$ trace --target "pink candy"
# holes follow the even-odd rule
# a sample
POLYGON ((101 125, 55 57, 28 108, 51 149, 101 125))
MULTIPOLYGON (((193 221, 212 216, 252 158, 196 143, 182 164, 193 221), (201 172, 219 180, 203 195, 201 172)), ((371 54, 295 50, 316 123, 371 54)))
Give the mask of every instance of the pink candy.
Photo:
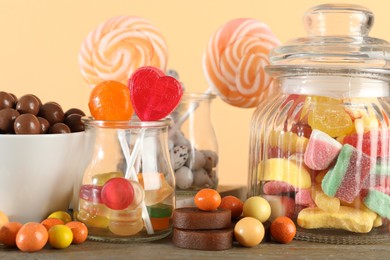
POLYGON ((323 132, 318 130, 313 130, 310 137, 307 148, 304 155, 304 161, 307 166, 311 169, 316 170, 323 170, 329 167, 330 164, 332 163, 339 153, 342 147, 342 145, 337 141, 330 136, 323 132))
POLYGON ((277 195, 283 193, 294 192, 296 188, 293 186, 285 182, 281 181, 270 181, 266 183, 265 183, 263 187, 263 190, 264 194, 271 195, 277 195))

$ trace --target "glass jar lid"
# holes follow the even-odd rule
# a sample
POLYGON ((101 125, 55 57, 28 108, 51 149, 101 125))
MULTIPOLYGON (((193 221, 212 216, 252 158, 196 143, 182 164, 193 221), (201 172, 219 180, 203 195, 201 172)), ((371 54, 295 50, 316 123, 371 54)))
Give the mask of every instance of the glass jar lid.
POLYGON ((275 48, 270 54, 270 65, 266 69, 272 76, 311 75, 357 74, 364 77, 389 80, 390 78, 390 44, 384 40, 367 36, 372 27, 374 20, 374 14, 369 10, 361 6, 348 4, 325 4, 311 8, 304 14, 303 21, 307 33, 307 37, 295 39, 281 46, 275 48))

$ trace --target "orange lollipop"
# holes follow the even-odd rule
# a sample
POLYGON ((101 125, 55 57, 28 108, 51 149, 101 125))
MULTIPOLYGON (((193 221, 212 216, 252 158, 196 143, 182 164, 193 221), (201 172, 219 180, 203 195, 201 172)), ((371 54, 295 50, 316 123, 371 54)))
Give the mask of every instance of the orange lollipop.
POLYGON ((100 25, 93 31, 92 30, 82 44, 79 54, 79 62, 82 74, 87 82, 93 86, 103 81, 112 80, 118 81, 126 84, 129 77, 138 67, 149 65, 165 70, 167 61, 167 45, 159 30, 147 20, 143 18, 132 16, 117 16, 110 19, 100 25))
POLYGON ((119 82, 113 81, 106 81, 99 84, 91 91, 88 105, 92 116, 97 120, 130 120, 134 111, 131 102, 130 95, 130 91, 127 86, 119 82))
POLYGON ((279 40, 275 36, 267 25, 254 19, 244 18, 229 21, 216 31, 212 36, 209 41, 203 57, 203 68, 206 79, 211 88, 226 102, 234 106, 241 107, 255 107, 268 96, 272 96, 276 91, 272 88, 271 79, 265 72, 264 67, 269 64, 268 55, 271 49, 280 44, 279 40))

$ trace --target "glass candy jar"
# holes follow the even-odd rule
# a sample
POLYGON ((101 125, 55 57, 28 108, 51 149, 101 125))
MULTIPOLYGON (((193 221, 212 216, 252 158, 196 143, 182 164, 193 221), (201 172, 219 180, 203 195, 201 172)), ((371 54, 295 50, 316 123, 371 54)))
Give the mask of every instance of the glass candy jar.
POLYGON ((297 230, 296 239, 330 243, 362 244, 383 241, 390 241, 389 227, 390 211, 390 143, 389 139, 390 113, 390 46, 386 41, 367 36, 373 23, 373 14, 365 8, 354 5, 330 5, 317 6, 307 11, 304 16, 304 25, 308 34, 307 38, 298 38, 274 49, 270 55, 270 64, 266 69, 275 79, 281 93, 265 104, 261 104, 254 112, 251 124, 249 166, 249 196, 262 195, 269 201, 272 209, 271 220, 280 215, 287 215, 296 222, 297 230))
POLYGON ((90 239, 107 242, 120 242, 147 241, 159 239, 168 236, 171 230, 171 216, 175 206, 175 182, 172 168, 170 163, 168 147, 168 128, 170 123, 169 119, 147 122, 135 120, 127 121, 100 121, 87 118, 83 118, 86 129, 86 134, 92 156, 82 178, 75 184, 74 189, 74 218, 88 225, 90 239))
POLYGON ((203 188, 212 188, 216 189, 218 185, 218 147, 217 140, 211 120, 211 101, 217 97, 213 94, 199 93, 185 93, 178 107, 171 114, 173 123, 169 131, 170 152, 172 165, 175 172, 176 186, 178 194, 193 193, 203 188))

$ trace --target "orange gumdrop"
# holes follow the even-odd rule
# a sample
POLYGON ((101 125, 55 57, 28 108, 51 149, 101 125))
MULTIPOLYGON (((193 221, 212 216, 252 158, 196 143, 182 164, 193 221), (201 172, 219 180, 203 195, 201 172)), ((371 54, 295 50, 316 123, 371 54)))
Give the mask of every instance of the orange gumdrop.
POLYGON ((115 81, 105 81, 95 86, 95 88, 91 91, 88 104, 91 115, 97 120, 130 120, 133 114, 133 107, 131 101, 129 88, 125 85, 119 82, 115 81))

